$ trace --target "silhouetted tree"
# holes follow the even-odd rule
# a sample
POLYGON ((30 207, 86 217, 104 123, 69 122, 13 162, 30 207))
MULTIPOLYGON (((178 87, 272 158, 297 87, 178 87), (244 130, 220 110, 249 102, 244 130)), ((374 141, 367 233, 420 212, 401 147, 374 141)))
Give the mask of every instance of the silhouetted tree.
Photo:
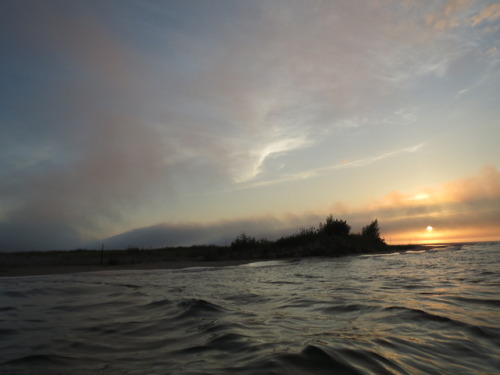
POLYGON ((380 229, 378 224, 378 220, 377 219, 373 221, 373 222, 366 226, 362 228, 362 230, 361 235, 365 238, 371 241, 373 241, 381 243, 385 243, 384 241, 380 236, 380 229))
POLYGON ((340 236, 348 236, 351 228, 349 224, 344 220, 334 219, 332 215, 329 215, 326 219, 325 223, 320 223, 320 227, 319 229, 320 233, 323 233, 331 236, 335 235, 340 236))
POLYGON ((254 238, 249 236, 244 233, 242 233, 233 240, 231 244, 231 248, 234 249, 246 249, 257 246, 260 243, 254 238))
POLYGON ((297 246, 307 244, 317 239, 318 232, 316 228, 312 227, 310 228, 301 228, 297 233, 290 235, 281 237, 275 241, 275 244, 279 246, 297 246))

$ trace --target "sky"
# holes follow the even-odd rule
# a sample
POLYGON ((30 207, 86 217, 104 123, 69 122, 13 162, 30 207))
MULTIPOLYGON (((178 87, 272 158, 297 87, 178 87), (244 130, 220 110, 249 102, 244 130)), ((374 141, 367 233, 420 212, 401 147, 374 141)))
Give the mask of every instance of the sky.
POLYGON ((0 251, 68 249, 83 247, 149 247, 203 244, 228 244, 238 234, 272 238, 318 224, 329 215, 348 221, 355 233, 376 218, 387 243, 420 243, 500 239, 500 2, 477 0, 355 0, 349 1, 289 0, 188 0, 184 1, 128 0, 3 0, 0 11, 0 251))

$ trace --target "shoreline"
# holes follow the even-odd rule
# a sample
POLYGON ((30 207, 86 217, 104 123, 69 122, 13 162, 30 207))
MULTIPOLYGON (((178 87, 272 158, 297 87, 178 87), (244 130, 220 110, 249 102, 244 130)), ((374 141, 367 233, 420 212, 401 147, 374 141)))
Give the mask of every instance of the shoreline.
MULTIPOLYGON (((329 258, 333 256, 317 255, 307 255, 290 251, 289 256, 264 257, 251 257, 227 259, 204 259, 200 255, 190 258, 164 259, 161 252, 149 252, 111 251, 105 252, 107 262, 99 262, 100 252, 83 250, 70 252, 63 251, 20 253, 0 253, 0 278, 37 276, 108 271, 124 271, 128 270, 139 271, 170 269, 181 269, 197 267, 218 267, 235 266, 257 262, 277 260, 289 260, 307 258, 324 257, 329 258)), ((332 258, 347 256, 400 252, 401 251, 430 249, 428 246, 399 246, 395 245, 377 251, 367 252, 341 253, 332 258)))
MULTIPOLYGON (((113 265, 48 265, 33 265, 13 267, 8 269, 0 269, 0 278, 42 276, 81 273, 113 271, 133 271, 164 270, 181 269, 197 267, 222 267, 235 266, 257 262, 262 260, 256 259, 246 259, 244 260, 220 260, 216 261, 190 260, 171 261, 154 263, 113 265)), ((262 259, 264 262, 266 259, 262 259)))

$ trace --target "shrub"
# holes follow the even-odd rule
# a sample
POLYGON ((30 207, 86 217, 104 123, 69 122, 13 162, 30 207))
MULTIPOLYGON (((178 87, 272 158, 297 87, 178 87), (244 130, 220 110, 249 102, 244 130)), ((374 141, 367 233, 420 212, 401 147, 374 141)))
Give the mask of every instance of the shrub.
POLYGON ((326 218, 325 223, 320 223, 319 232, 331 236, 348 236, 350 232, 351 228, 349 224, 345 220, 335 219, 331 215, 326 218))
POLYGON ((231 248, 234 249, 247 249, 258 246, 259 242, 253 237, 248 236, 244 233, 242 233, 233 240, 231 244, 231 248))

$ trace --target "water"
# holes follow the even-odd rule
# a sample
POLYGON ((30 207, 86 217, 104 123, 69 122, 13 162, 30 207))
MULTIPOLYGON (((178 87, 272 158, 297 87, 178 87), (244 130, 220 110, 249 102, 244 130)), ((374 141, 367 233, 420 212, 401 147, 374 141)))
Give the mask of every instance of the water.
POLYGON ((0 373, 9 374, 500 374, 500 243, 455 246, 443 249, 390 255, 360 256, 331 259, 306 259, 295 261, 272 261, 225 268, 196 268, 180 270, 122 271, 29 277, 0 278, 0 373))

